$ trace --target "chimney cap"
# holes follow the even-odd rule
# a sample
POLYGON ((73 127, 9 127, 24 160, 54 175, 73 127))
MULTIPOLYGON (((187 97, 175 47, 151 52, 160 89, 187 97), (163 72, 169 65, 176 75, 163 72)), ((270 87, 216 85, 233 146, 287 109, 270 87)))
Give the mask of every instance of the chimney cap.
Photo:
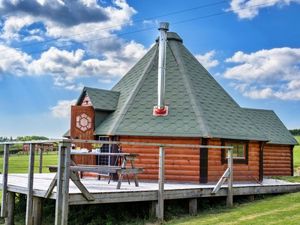
POLYGON ((167 22, 160 22, 159 27, 158 31, 159 30, 163 30, 168 31, 169 29, 169 23, 167 22))

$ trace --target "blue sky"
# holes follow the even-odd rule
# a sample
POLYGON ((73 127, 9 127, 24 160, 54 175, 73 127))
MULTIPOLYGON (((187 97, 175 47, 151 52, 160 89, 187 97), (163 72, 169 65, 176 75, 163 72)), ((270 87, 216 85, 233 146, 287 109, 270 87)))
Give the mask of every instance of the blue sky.
POLYGON ((17 1, 0 0, 0 71, 0 136, 43 135, 50 137, 60 137, 69 127, 69 109, 79 95, 83 86, 88 86, 109 89, 140 59, 151 46, 158 35, 157 24, 161 21, 170 21, 170 30, 178 33, 184 41, 185 45, 210 72, 242 107, 273 109, 289 129, 300 128, 300 31, 298 21, 300 21, 300 0, 231 0, 226 1, 210 0, 196 1, 168 0, 145 0, 141 1, 129 0, 99 0, 61 1, 39 0, 17 1))

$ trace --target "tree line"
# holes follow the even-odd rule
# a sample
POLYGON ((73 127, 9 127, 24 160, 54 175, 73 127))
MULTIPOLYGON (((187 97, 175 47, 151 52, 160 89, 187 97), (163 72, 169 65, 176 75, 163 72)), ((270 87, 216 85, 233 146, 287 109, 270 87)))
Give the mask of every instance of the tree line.
MULTIPOLYGON (((0 136, 0 142, 15 141, 24 141, 41 140, 48 140, 48 138, 43 136, 22 136, 14 138, 12 137, 6 137, 0 136)), ((23 146, 22 144, 16 144, 10 147, 10 152, 13 153, 17 153, 17 152, 22 150, 23 146)), ((0 145, 0 155, 4 154, 3 153, 3 145, 0 145)))
POLYGON ((25 141, 40 140, 48 140, 49 138, 42 136, 21 136, 19 137, 14 138, 12 137, 0 137, 0 142, 15 141, 25 141))
POLYGON ((300 136, 300 129, 294 129, 290 130, 290 133, 295 136, 300 136))

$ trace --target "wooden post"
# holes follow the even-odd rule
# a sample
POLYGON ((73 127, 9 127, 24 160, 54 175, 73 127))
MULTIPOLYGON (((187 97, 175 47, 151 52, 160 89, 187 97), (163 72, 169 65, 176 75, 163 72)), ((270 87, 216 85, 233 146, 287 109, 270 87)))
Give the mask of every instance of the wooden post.
POLYGON ((25 220, 26 225, 33 225, 33 217, 32 213, 33 203, 33 190, 34 172, 34 162, 35 146, 34 144, 30 144, 29 160, 28 171, 27 195, 26 212, 26 222, 25 220))
POLYGON ((192 198, 194 199, 189 199, 189 214, 193 216, 197 214, 197 198, 192 198))
POLYGON ((3 165, 2 185, 2 192, 1 209, 1 217, 6 217, 7 215, 7 193, 8 177, 8 173, 9 155, 9 145, 7 144, 5 144, 4 147, 3 165))
POLYGON ((59 143, 59 153, 58 151, 59 158, 58 162, 57 181, 56 198, 55 217, 55 225, 63 225, 62 222, 62 213, 63 193, 62 187, 63 179, 64 167, 65 155, 65 151, 63 151, 62 143, 59 143))
POLYGON ((42 173, 43 165, 43 157, 44 145, 41 145, 43 146, 39 148, 39 173, 42 173))
POLYGON ((152 201, 150 202, 149 211, 149 218, 153 218, 158 215, 158 202, 156 201, 152 201))
POLYGON ((71 144, 69 143, 64 143, 63 146, 62 150, 63 150, 65 155, 64 168, 63 185, 62 191, 63 191, 62 195, 63 199, 62 212, 62 223, 63 225, 67 225, 68 224, 68 220, 69 202, 69 190, 70 172, 70 167, 71 157, 70 159, 71 144))
POLYGON ((15 201, 15 193, 13 192, 8 192, 7 195, 7 217, 5 219, 5 225, 14 225, 14 217, 15 201))
POLYGON ((253 195, 249 195, 248 198, 248 200, 252 202, 253 201, 255 200, 255 196, 253 195))
POLYGON ((160 146, 159 149, 159 181, 158 198, 158 207, 157 218, 162 221, 164 220, 164 187, 165 173, 164 169, 165 154, 164 147, 160 146))
POLYGON ((38 197, 33 197, 33 224, 36 225, 41 225, 42 223, 42 211, 43 203, 42 205, 43 199, 38 197))
POLYGON ((227 203, 227 207, 232 207, 233 205, 233 160, 232 149, 228 149, 228 167, 230 171, 230 173, 228 179, 228 186, 227 203))

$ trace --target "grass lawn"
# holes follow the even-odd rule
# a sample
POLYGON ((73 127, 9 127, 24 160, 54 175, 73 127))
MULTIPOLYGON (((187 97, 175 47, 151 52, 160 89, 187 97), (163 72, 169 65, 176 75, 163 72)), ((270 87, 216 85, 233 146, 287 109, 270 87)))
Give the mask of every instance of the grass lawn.
MULTIPOLYGON (((298 145, 294 147, 294 168, 296 168, 300 167, 300 145, 298 145)), ((300 144, 300 136, 295 136, 295 137, 300 144)))
POLYGON ((289 194, 267 198, 262 200, 258 200, 250 203, 245 203, 240 205, 236 205, 234 208, 230 209, 223 208, 219 209, 213 209, 205 211, 199 214, 195 217, 187 217, 175 219, 168 222, 165 224, 172 225, 200 225, 205 224, 209 225, 216 224, 228 225, 239 224, 249 224, 254 225, 258 224, 262 225, 269 224, 299 224, 300 218, 300 193, 292 193, 294 194, 289 194))
MULTIPOLYGON (((10 155, 9 160, 9 173, 27 173, 28 169, 28 165, 29 157, 28 155, 18 154, 14 154, 16 155, 10 155)), ((57 152, 51 152, 43 154, 43 172, 49 172, 47 166, 52 165, 56 165, 57 163, 57 152)), ((35 156, 35 172, 38 172, 39 164, 39 156, 37 153, 35 156)), ((3 165, 3 156, 1 156, 0 159, 0 170, 2 173, 3 165)))

